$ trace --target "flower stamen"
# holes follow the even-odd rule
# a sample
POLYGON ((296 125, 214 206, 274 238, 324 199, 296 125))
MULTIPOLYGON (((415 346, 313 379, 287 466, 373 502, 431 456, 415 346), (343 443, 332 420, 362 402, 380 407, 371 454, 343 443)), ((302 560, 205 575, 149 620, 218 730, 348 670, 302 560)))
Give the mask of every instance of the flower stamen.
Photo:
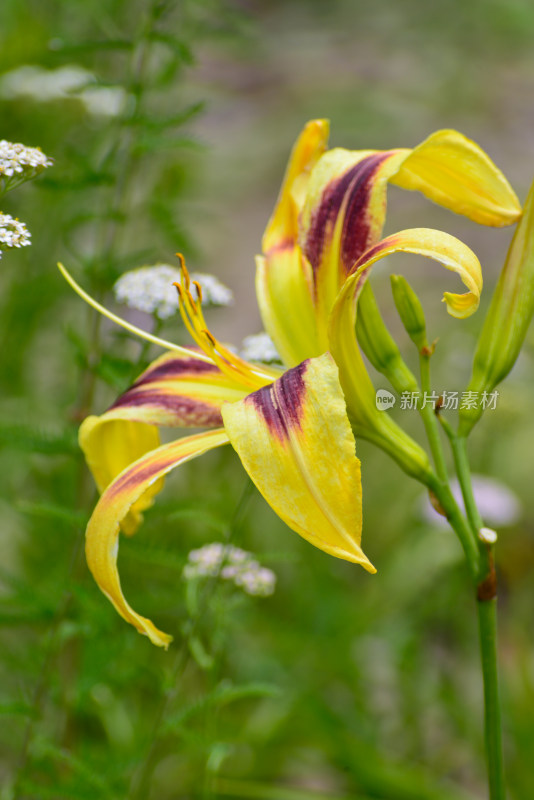
POLYGON ((177 254, 180 261, 182 276, 181 283, 174 283, 178 293, 179 305, 179 310, 187 330, 197 345, 214 361, 221 371, 233 379, 254 390, 271 383, 278 376, 279 372, 268 368, 254 368, 218 341, 209 330, 203 315, 201 304, 202 300, 202 290, 197 281, 191 281, 184 259, 181 254, 177 254), (192 283, 195 287, 198 299, 195 299, 190 289, 192 283))

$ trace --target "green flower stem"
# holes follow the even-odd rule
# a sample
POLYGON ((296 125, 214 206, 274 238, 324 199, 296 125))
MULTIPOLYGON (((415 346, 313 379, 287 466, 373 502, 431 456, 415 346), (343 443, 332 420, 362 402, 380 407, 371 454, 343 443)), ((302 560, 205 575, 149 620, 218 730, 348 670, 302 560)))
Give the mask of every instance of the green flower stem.
POLYGON ((457 536, 462 546, 471 575, 472 579, 476 584, 480 571, 480 555, 478 547, 469 525, 461 511, 450 489, 449 485, 442 482, 435 475, 429 484, 429 489, 436 497, 441 510, 444 515, 457 536))
POLYGON ((484 686, 485 724, 485 738, 490 800, 505 800, 506 794, 502 740, 502 727, 498 679, 497 652, 497 597, 488 600, 478 599, 477 605, 481 656, 484 686))
POLYGON ((465 437, 455 435, 450 428, 446 429, 450 439, 457 473, 460 484, 468 518, 473 531, 477 538, 480 555, 480 565, 476 582, 480 646, 484 686, 485 722, 485 734, 490 800, 506 800, 502 738, 502 729, 498 681, 497 642, 497 583, 494 562, 494 551, 493 544, 483 541, 478 534, 484 525, 475 501, 467 452, 467 445, 465 437))
MULTIPOLYGON (((438 477, 444 484, 448 484, 448 477, 446 464, 441 443, 440 436, 439 426, 432 406, 424 404, 419 410, 424 424, 429 444, 436 469, 438 477)), ((430 359, 431 355, 421 351, 420 356, 420 364, 421 386, 423 397, 430 395, 431 390, 430 385, 430 359)))
POLYGON ((464 437, 453 435, 450 439, 457 473, 468 519, 478 538, 478 532, 484 525, 477 507, 472 486, 470 470, 467 452, 466 441, 464 437))

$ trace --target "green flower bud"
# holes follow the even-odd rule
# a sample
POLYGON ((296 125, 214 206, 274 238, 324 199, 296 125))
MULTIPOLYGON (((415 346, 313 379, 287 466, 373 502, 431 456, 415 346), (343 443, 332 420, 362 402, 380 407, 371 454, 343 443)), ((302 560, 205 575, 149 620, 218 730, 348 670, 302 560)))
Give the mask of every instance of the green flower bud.
POLYGON ((420 301, 415 292, 404 277, 399 275, 390 275, 393 296, 395 304, 401 320, 410 338, 414 343, 420 353, 428 348, 428 344, 426 332, 426 323, 423 308, 420 301))
POLYGON ((418 384, 415 377, 404 361, 397 345, 386 327, 381 315, 369 282, 367 281, 358 300, 358 313, 356 323, 356 332, 358 341, 363 351, 373 366, 387 378, 395 390, 400 394, 407 392, 418 392, 418 384))
MULTIPOLYGON (((479 338, 474 358, 472 375, 468 390, 479 393, 490 392, 507 376, 515 363, 523 344, 534 310, 534 183, 526 200, 522 216, 513 238, 479 338)), ((483 408, 479 406, 475 408, 460 408, 459 434, 466 436, 483 413, 483 408)))

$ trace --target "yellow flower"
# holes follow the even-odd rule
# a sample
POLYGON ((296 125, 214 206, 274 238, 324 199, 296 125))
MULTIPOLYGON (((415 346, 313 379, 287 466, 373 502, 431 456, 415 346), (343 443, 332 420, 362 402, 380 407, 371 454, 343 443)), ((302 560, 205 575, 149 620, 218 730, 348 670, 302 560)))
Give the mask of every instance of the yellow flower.
POLYGON ((116 562, 120 526, 125 534, 134 533, 170 470, 211 449, 230 442, 259 491, 288 526, 324 552, 360 564, 370 572, 376 571, 361 549, 361 478, 353 430, 362 432, 392 454, 406 471, 424 481, 430 470, 426 455, 387 415, 376 411, 374 389, 361 359, 354 332, 356 301, 373 264, 385 255, 404 250, 432 257, 458 273, 470 291, 465 295, 444 295, 450 312, 462 317, 476 309, 482 282, 478 260, 466 246, 447 234, 423 229, 403 231, 381 241, 386 180, 419 189, 436 201, 488 224, 504 224, 519 213, 513 192, 496 168, 477 147, 456 133, 440 132, 415 149, 378 152, 325 151, 327 124, 319 120, 308 124, 295 145, 277 206, 263 240, 264 256, 258 259, 257 294, 264 322, 285 362, 285 370, 248 362, 232 353, 209 332, 202 314, 200 286, 193 292, 184 262, 178 288, 180 312, 197 348, 182 348, 135 329, 89 298, 62 268, 64 276, 84 299, 112 320, 170 351, 156 360, 104 414, 87 418, 80 428, 80 442, 102 495, 88 525, 86 543, 88 564, 98 584, 122 616, 155 644, 167 647, 171 638, 131 608, 122 594, 116 562), (158 426, 207 428, 212 429, 159 447, 158 426))

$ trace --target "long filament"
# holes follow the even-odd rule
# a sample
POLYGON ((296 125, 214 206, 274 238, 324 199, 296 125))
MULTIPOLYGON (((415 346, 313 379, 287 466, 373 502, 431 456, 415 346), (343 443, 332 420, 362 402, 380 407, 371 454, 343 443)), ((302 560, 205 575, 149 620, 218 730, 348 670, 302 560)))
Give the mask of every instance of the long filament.
POLYGON ((85 302, 104 316, 133 334, 152 343, 167 349, 178 352, 190 358, 194 358, 209 363, 213 363, 213 360, 203 352, 201 353, 195 351, 170 342, 153 335, 129 323, 111 312, 87 294, 78 284, 62 264, 58 263, 58 268, 65 279, 74 290, 85 302))

